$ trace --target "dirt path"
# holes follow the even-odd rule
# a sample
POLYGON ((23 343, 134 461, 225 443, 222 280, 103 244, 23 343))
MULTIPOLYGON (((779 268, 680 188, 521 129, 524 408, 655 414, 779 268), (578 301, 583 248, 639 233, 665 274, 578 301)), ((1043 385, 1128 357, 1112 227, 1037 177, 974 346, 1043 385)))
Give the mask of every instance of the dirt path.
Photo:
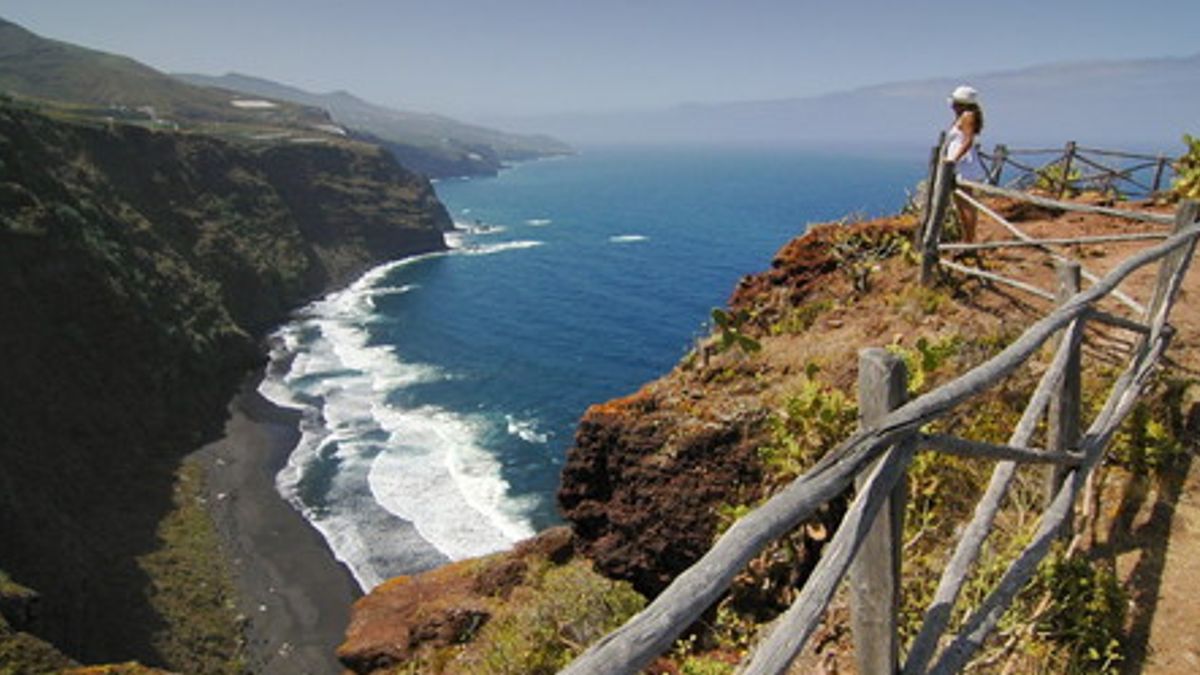
MULTIPOLYGON (((1196 590, 1200 585, 1200 463, 1192 457, 1189 462, 1189 470, 1177 480, 1168 480, 1163 489, 1156 492, 1156 499, 1144 508, 1144 524, 1152 530, 1167 530, 1168 536, 1159 545, 1132 557, 1135 574, 1144 571, 1147 583, 1142 596, 1135 599, 1134 616, 1148 615, 1147 638, 1141 644, 1146 645, 1140 673, 1200 673, 1200 605, 1196 599, 1196 590)), ((1138 660, 1131 658, 1130 671, 1137 672, 1138 660)))

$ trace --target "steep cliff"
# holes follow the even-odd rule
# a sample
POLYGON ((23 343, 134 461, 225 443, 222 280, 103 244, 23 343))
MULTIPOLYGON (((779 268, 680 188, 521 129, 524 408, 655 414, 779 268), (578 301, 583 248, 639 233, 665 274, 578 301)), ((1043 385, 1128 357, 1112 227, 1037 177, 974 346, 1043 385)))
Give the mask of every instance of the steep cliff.
MULTIPOLYGON (((576 570, 574 592, 560 602, 582 616, 581 606, 604 616, 590 618, 589 624, 618 625, 630 610, 628 603, 606 606, 595 601, 615 579, 646 597, 653 597, 708 550, 720 530, 749 505, 765 498, 793 475, 765 452, 784 434, 779 413, 814 374, 804 363, 819 359, 828 364, 821 382, 846 384, 848 373, 840 364, 864 338, 839 334, 827 324, 820 327, 834 339, 816 341, 808 331, 818 319, 835 322, 849 310, 835 305, 829 299, 855 297, 852 276, 840 272, 846 261, 838 247, 849 242, 870 252, 886 248, 910 235, 911 219, 899 218, 860 224, 852 228, 820 227, 782 248, 768 271, 745 279, 734 293, 731 306, 750 315, 735 328, 759 340, 763 349, 753 355, 720 348, 721 335, 715 331, 669 373, 628 396, 590 407, 580 422, 563 471, 557 499, 570 528, 575 557, 566 563, 576 570)), ((504 631, 489 624, 458 639, 414 639, 417 629, 436 620, 439 627, 490 602, 487 618, 502 610, 478 586, 479 569, 497 570, 523 566, 521 547, 515 551, 389 582, 358 602, 340 655, 344 664, 357 673, 389 672, 399 664, 442 673, 555 672, 588 642, 572 637, 548 666, 533 646, 514 654, 503 668, 470 660, 478 654, 511 648, 504 631)), ((796 586, 807 576, 845 509, 837 503, 820 512, 736 579, 730 603, 747 615, 767 618, 786 607, 796 586)), ((828 411, 828 438, 853 425, 856 413, 851 405, 828 411)), ((531 604, 544 599, 534 588, 521 601, 531 604)), ((681 672, 665 661, 652 672, 681 672)), ((569 627, 577 624, 567 615, 557 623, 569 627)), ((716 625, 712 612, 704 621, 716 625)))
POLYGON ((139 659, 160 664, 150 637, 165 627, 147 599, 156 589, 139 561, 159 546, 158 522, 172 507, 172 488, 180 457, 216 428, 234 384, 262 358, 255 338, 301 302, 383 260, 445 248, 441 233, 453 225, 426 180, 404 170, 378 148, 356 144, 233 144, 200 135, 153 132, 136 127, 71 125, 13 105, 0 107, 0 416, 0 570, 42 594, 35 631, 83 661, 139 659))

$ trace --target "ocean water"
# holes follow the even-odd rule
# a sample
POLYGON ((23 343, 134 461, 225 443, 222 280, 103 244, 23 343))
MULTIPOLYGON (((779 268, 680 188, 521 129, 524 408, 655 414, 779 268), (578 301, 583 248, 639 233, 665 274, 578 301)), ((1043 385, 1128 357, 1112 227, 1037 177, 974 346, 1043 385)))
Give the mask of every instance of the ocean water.
POLYGON ((442 181, 436 190, 461 229, 449 237, 453 251, 390 263, 305 308, 273 335, 272 359, 260 391, 276 403, 303 411, 302 439, 277 479, 278 488, 318 529, 365 590, 394 575, 418 572, 449 561, 497 551, 558 522, 554 494, 576 422, 588 405, 627 394, 671 369, 706 329, 710 308, 723 306, 741 276, 767 269, 774 251, 815 222, 896 212, 925 170, 925 151, 861 150, 852 153, 808 148, 587 148, 577 156, 523 164, 494 178, 442 181))

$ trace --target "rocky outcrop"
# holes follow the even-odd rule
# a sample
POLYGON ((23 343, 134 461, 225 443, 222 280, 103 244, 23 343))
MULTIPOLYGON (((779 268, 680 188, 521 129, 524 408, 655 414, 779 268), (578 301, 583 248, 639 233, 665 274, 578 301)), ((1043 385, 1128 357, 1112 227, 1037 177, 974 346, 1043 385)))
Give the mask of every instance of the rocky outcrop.
POLYGON ((580 422, 558 494, 559 507, 582 543, 582 550, 607 576, 630 581, 642 594, 655 595, 710 547, 717 525, 716 506, 757 498, 763 470, 756 456, 756 437, 763 417, 753 412, 727 423, 704 422, 679 416, 677 407, 662 400, 671 394, 649 386, 633 396, 589 408, 580 422))
MULTIPOLYGON (((453 646, 469 643, 494 616, 498 604, 503 603, 520 587, 529 590, 530 578, 545 575, 545 568, 565 566, 574 554, 574 541, 568 528, 558 526, 520 544, 513 550, 481 559, 458 562, 412 577, 397 577, 378 587, 354 604, 354 616, 346 633, 346 640, 337 651, 337 657, 349 669, 361 674, 389 671, 403 665, 428 664, 428 671, 442 671, 446 656, 437 654, 453 646)), ((449 667, 447 671, 468 671, 449 667)))
POLYGON ((73 657, 86 661, 158 660, 149 637, 165 627, 145 599, 154 589, 137 560, 158 546, 157 526, 172 504, 172 486, 179 459, 217 428, 235 383, 262 358, 256 337, 303 301, 383 260, 444 248, 442 233, 452 225, 426 180, 402 169, 384 151, 357 144, 236 144, 201 135, 154 132, 131 126, 87 126, 60 122, 29 110, 0 104, 0 355, 0 568, 42 593, 40 632, 73 657))

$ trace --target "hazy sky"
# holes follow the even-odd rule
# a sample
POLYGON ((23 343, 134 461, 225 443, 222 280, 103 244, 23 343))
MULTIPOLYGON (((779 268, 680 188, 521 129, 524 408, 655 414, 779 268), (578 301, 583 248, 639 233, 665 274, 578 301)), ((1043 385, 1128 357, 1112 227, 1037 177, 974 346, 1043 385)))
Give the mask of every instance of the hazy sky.
POLYGON ((230 71, 256 75, 320 92, 344 88, 372 101, 396 107, 470 117, 661 107, 683 102, 708 102, 802 96, 892 81, 987 72, 1060 61, 1190 55, 1199 52, 1200 0, 901 0, 600 0, 419 0, 0 0, 0 15, 43 36, 128 55, 163 71, 220 74, 230 71))

